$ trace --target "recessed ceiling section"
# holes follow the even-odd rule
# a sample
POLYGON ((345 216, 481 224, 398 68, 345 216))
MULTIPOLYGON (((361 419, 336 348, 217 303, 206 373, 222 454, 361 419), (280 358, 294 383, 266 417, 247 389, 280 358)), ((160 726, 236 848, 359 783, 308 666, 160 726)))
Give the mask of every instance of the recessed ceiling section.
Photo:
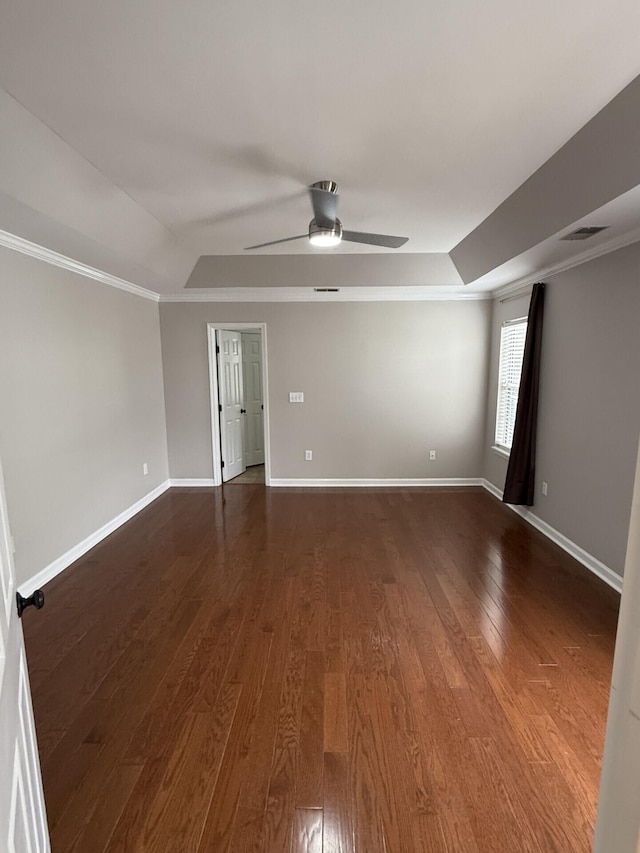
POLYGON ((332 252, 321 255, 262 256, 250 255, 213 255, 200 257, 186 285, 187 289, 222 288, 270 288, 297 286, 318 289, 349 287, 390 287, 461 286, 463 283, 448 254, 393 254, 385 253, 373 255, 336 254, 332 252))
POLYGON ((0 229, 112 275, 157 292, 171 292, 181 288, 197 260, 197 254, 187 248, 161 223, 112 182, 61 138, 8 94, 0 88, 0 122, 2 145, 0 160, 0 229))
MULTIPOLYGON (((372 0, 367 5, 342 3, 338 15, 328 15, 325 7, 289 0, 268 3, 155 0, 61 0, 4 0, 0 33, 0 85, 54 133, 196 255, 235 255, 248 246, 302 232, 310 217, 303 189, 317 179, 334 178, 341 188, 341 221, 359 231, 409 236, 407 246, 377 252, 445 254, 455 247, 639 73, 637 34, 640 30, 640 3, 622 0, 614 7, 577 1, 524 3, 501 0, 462 4, 372 0)), ((87 218, 118 219, 108 196, 86 211, 87 218)), ((294 243, 266 249, 265 254, 309 254, 309 245, 294 243)), ((367 247, 346 243, 337 250, 345 254, 370 253, 367 247)))
POLYGON ((554 269, 585 261, 596 256, 640 240, 640 185, 598 209, 582 219, 570 224, 560 232, 551 236, 539 244, 474 281, 468 288, 475 290, 490 290, 534 276, 542 278, 548 274, 552 274, 554 269), (598 232, 585 241, 566 240, 566 236, 584 228, 588 228, 594 222, 610 223, 607 228, 598 232))
MULTIPOLYGON (((640 76, 621 92, 488 217, 451 251, 451 256, 465 282, 474 281, 536 246, 577 220, 582 220, 594 211, 625 194, 640 184, 640 120, 640 76)), ((597 216, 598 221, 607 224, 606 217, 597 216)), ((584 222, 585 227, 593 222, 584 222)))

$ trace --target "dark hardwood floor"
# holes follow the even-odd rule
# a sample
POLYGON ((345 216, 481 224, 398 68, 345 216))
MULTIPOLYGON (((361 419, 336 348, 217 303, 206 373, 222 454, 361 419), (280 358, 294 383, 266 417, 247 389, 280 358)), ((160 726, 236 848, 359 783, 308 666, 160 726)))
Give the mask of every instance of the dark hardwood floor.
POLYGON ((47 586, 45 610, 25 613, 24 623, 53 852, 265 853, 587 853, 591 847, 619 597, 483 490, 281 490, 249 485, 211 490, 170 490, 47 586))

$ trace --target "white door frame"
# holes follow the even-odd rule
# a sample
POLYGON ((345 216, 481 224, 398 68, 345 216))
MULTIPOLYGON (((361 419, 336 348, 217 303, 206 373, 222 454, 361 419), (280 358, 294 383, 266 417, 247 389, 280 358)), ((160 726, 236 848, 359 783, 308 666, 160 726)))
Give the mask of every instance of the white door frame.
POLYGON ((262 360, 262 371, 264 415, 265 475, 265 482, 267 486, 271 485, 270 462, 269 400, 268 383, 267 340, 267 327, 266 323, 226 321, 228 322, 207 323, 210 399, 213 469, 213 486, 222 486, 220 442, 219 409, 219 395, 216 344, 216 329, 222 329, 244 331, 261 331, 262 360))
POLYGON ((618 622, 598 807, 593 849, 594 853, 605 853, 612 850, 631 851, 640 850, 640 816, 638 812, 638 791, 640 787, 640 643, 638 627, 640 619, 640 447, 637 461, 619 618, 618 622))
POLYGON ((50 845, 28 674, 22 627, 18 616, 15 573, 1 463, 0 466, 0 760, 3 783, 0 783, 0 848, 25 853, 50 853, 50 845))

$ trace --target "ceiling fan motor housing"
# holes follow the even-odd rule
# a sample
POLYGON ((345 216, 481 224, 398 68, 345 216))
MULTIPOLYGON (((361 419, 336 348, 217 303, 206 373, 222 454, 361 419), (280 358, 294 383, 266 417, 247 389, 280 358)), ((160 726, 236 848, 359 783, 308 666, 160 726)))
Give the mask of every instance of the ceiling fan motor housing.
POLYGON ((342 224, 336 215, 338 198, 336 181, 325 180, 312 183, 308 188, 310 194, 314 217, 309 224, 308 234, 298 235, 251 246, 247 250, 257 249, 307 238, 314 247, 327 248, 335 247, 343 241, 390 248, 398 248, 406 243, 409 238, 386 235, 353 231, 343 231, 342 224))
POLYGON ((331 180, 323 180, 321 181, 314 182, 311 186, 312 189, 317 189, 325 192, 329 192, 335 194, 337 193, 337 183, 331 180))

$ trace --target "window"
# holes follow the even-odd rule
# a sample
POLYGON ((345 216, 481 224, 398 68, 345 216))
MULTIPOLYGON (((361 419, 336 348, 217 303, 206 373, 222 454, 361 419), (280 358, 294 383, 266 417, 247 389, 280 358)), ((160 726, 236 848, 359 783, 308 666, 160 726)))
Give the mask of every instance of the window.
POLYGON ((495 443, 499 448, 510 450, 512 445, 517 405, 527 326, 527 318, 520 318, 503 323, 501 334, 498 388, 496 420, 495 443))

